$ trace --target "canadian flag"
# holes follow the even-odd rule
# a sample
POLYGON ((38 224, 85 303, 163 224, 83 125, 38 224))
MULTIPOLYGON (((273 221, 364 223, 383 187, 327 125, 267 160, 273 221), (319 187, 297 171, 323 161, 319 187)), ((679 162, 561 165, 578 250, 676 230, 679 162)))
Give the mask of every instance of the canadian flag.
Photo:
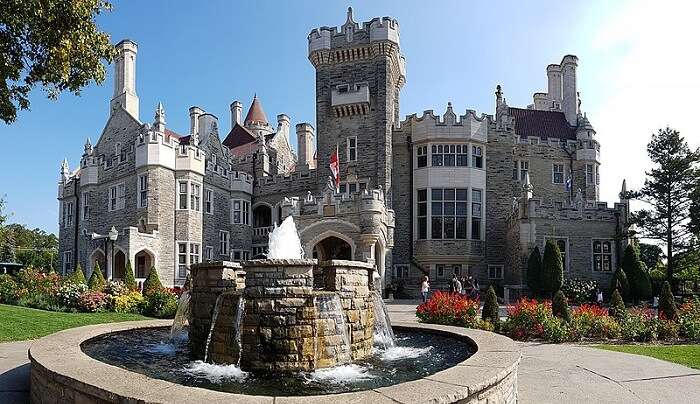
POLYGON ((335 182, 336 192, 339 188, 340 181, 339 172, 340 172, 339 167, 339 159, 338 148, 337 146, 335 152, 331 155, 330 160, 329 167, 333 176, 334 184, 335 182))

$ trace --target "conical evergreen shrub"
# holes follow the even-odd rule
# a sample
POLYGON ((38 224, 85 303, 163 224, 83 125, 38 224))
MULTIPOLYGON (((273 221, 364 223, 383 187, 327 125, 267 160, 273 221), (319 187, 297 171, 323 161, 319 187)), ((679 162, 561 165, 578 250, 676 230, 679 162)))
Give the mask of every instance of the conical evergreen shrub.
POLYGON ((536 245, 535 248, 532 250, 528 259, 527 274, 527 284, 531 292, 535 296, 539 296, 542 291, 542 258, 539 249, 536 245))
POLYGON ((620 266, 616 271, 611 281, 610 289, 611 293, 615 290, 618 290, 622 298, 625 302, 629 301, 629 285, 627 277, 625 272, 620 266))
POLYGON ((131 291, 133 291, 137 289, 137 285, 134 274, 131 264, 130 260, 128 260, 126 265, 125 272, 125 277, 124 282, 126 287, 131 291))
POLYGON ((487 291, 482 312, 482 320, 486 320, 490 321, 494 325, 498 325, 500 319, 499 312, 499 308, 496 293, 492 285, 487 291))
POLYGON ((678 316, 677 309, 672 291, 669 282, 665 281, 663 285, 659 302, 659 315, 668 320, 676 320, 678 316))
POLYGON ((560 289, 554 296, 552 303, 552 311, 553 315, 564 320, 568 323, 571 319, 571 314, 570 309, 568 304, 568 300, 564 294, 560 289))
POLYGON ((628 281, 630 297, 636 302, 649 299, 652 293, 649 275, 643 267, 636 248, 630 242, 627 246, 624 252, 622 266, 628 281))
POLYGON ((621 295, 618 289, 614 289, 612 293, 610 305, 609 310, 609 315, 616 318, 618 321, 626 317, 627 311, 625 304, 621 295))
POLYGON ((78 264, 77 265, 74 272, 70 275, 69 280, 71 282, 75 284, 79 284, 86 285, 86 279, 81 266, 82 265, 78 264))
POLYGON ((563 284, 563 262, 561 253, 556 243, 552 240, 548 240, 546 243, 543 259, 542 268, 542 279, 543 291, 549 296, 551 296, 561 288, 563 284))
POLYGON ((106 285, 106 282, 101 270, 99 263, 96 263, 88 282, 88 288, 93 291, 103 291, 106 285))
POLYGON ((144 282, 143 287, 143 296, 150 296, 154 292, 159 290, 163 288, 162 284, 160 280, 156 269, 153 266, 150 271, 148 276, 144 282))

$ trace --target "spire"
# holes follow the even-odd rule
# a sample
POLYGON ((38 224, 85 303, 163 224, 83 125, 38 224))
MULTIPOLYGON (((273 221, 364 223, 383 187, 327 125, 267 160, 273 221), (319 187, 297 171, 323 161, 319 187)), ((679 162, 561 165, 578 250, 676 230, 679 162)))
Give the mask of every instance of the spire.
POLYGON ((245 126, 252 124, 269 125, 261 104, 257 97, 257 94, 255 94, 252 102, 248 112, 244 121, 245 126))
POLYGON ((157 132, 163 132, 165 129, 166 120, 165 119, 165 112, 163 106, 161 102, 159 102, 156 108, 154 120, 154 126, 157 132))
POLYGON ((67 158, 64 158, 63 162, 61 164, 61 169, 60 173, 61 175, 64 179, 68 177, 69 173, 69 167, 68 163, 67 158))
POLYGON ((92 145, 89 137, 87 137, 84 146, 84 150, 85 154, 91 154, 93 147, 92 145))

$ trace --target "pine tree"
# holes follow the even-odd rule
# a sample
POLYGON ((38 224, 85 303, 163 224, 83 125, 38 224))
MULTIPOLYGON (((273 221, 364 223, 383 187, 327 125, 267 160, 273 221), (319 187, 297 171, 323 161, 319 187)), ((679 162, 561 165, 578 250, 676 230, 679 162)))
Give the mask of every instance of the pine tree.
POLYGON ((636 303, 640 300, 645 300, 651 298, 651 284, 649 275, 643 268, 637 250, 632 243, 629 243, 624 252, 622 263, 622 267, 627 278, 630 296, 636 303))
POLYGON ((77 264, 75 270, 71 275, 69 279, 71 283, 85 285, 86 283, 86 279, 83 272, 82 268, 80 264, 77 264))
POLYGON ((125 277, 124 282, 126 287, 131 291, 133 291, 137 289, 137 285, 134 274, 131 264, 130 260, 128 260, 126 265, 125 272, 125 277))
POLYGON ((106 285, 106 282, 101 270, 99 263, 96 263, 88 282, 88 289, 95 291, 103 291, 106 285))
POLYGON ((669 282, 665 281, 662 288, 661 296, 659 302, 659 314, 663 316, 664 319, 672 320, 676 320, 678 316, 677 312, 677 308, 675 303, 674 298, 669 282))
POLYGON ((611 293, 616 290, 618 290, 621 296, 624 301, 628 301, 629 297, 629 285, 627 277, 625 272, 620 266, 616 271, 611 281, 610 289, 611 293))
POLYGON ((556 243, 552 239, 546 242, 542 267, 542 280, 543 290, 547 295, 551 296, 562 287, 563 281, 563 262, 561 253, 556 243))
POLYGON ((609 315, 615 317, 618 321, 626 317, 627 312, 625 304, 621 295, 618 289, 614 289, 612 294, 611 299, 609 310, 609 315))
POLYGON ((154 292, 163 288, 163 287, 156 270, 155 267, 152 267, 147 278, 144 282, 143 287, 143 296, 149 296, 154 292))
POLYGON ((535 248, 532 250, 528 259, 527 274, 527 284, 532 294, 536 296, 541 294, 542 290, 542 261, 539 249, 536 245, 535 248))
POLYGON ((571 315, 567 299, 563 292, 559 289, 554 296, 552 303, 552 311, 553 315, 564 320, 568 323, 571 319, 571 315))
POLYGON ((482 312, 482 320, 486 320, 490 321, 493 325, 498 325, 500 320, 499 311, 499 307, 495 290, 491 285, 487 291, 482 312))

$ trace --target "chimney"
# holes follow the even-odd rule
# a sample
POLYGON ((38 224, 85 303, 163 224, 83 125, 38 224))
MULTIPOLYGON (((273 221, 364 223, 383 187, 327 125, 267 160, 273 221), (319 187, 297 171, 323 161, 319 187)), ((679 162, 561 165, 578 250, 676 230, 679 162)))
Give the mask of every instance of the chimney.
POLYGON ((548 98, 553 101, 561 105, 562 97, 562 88, 561 65, 551 64, 546 69, 547 73, 548 83, 548 98))
POLYGON ((289 134, 290 120, 288 116, 284 114, 280 114, 278 115, 277 116, 277 120, 278 124, 277 131, 279 133, 286 133, 287 138, 289 134))
POLYGON ((115 73, 114 76, 114 90, 113 97, 110 104, 112 112, 120 107, 124 109, 131 115, 138 120, 139 116, 139 100, 136 94, 135 81, 135 67, 138 44, 130 40, 126 39, 121 41, 115 46, 117 54, 114 60, 115 73))
POLYGON ((296 130, 298 146, 298 167, 309 169, 315 168, 316 164, 314 157, 314 130, 313 126, 307 123, 301 123, 296 125, 296 130))
POLYGON ((189 108, 190 123, 190 134, 194 134, 198 132, 199 129, 198 124, 198 120, 199 116, 203 114, 204 112, 202 109, 196 106, 193 106, 189 108))
POLYGON ((573 55, 565 55, 561 62, 562 82, 562 109, 568 122, 572 127, 577 125, 578 98, 576 72, 578 62, 578 58, 573 55))
POLYGON ((231 116, 231 128, 235 127, 236 124, 242 125, 241 118, 242 120, 242 104, 240 101, 236 100, 230 104, 231 116))

